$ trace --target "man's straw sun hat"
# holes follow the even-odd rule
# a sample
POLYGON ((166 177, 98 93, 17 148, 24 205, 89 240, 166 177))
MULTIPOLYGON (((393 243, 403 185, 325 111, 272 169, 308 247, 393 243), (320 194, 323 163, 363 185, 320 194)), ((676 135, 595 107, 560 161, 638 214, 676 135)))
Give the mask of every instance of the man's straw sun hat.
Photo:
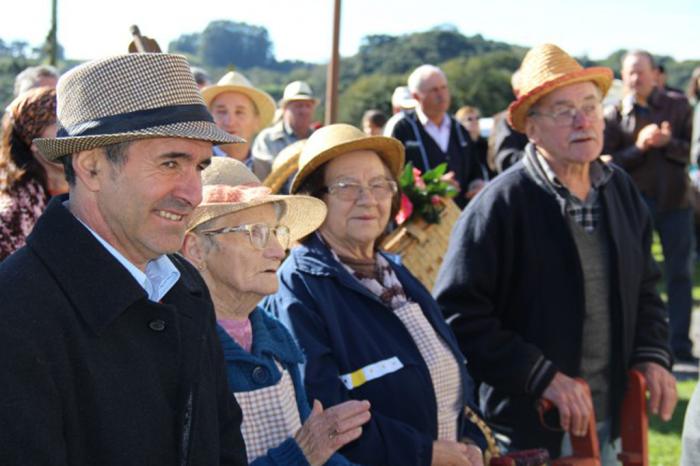
POLYGON ((67 73, 59 80, 57 88, 57 137, 34 140, 39 149, 47 158, 54 160, 64 155, 131 140, 159 137, 174 137, 208 141, 214 144, 225 144, 241 142, 240 138, 230 135, 216 126, 204 103, 190 71, 190 66, 183 56, 158 53, 133 53, 89 62, 75 68, 67 73))
POLYGON ((550 44, 545 44, 533 48, 526 54, 520 67, 518 76, 519 96, 508 108, 508 120, 512 127, 518 131, 525 133, 525 121, 530 108, 540 99, 547 94, 561 87, 581 82, 592 81, 601 91, 604 97, 612 83, 613 73, 611 69, 606 67, 597 67, 583 68, 577 61, 556 45, 550 44))
POLYGON ((231 71, 226 74, 214 85, 202 89, 202 95, 207 106, 211 108, 212 103, 217 96, 225 92, 236 92, 244 95, 251 99, 256 107, 260 117, 260 128, 265 128, 272 122, 276 108, 274 100, 269 94, 252 86, 249 80, 242 74, 236 71, 231 71))
POLYGON ((286 103, 296 101, 312 101, 318 104, 319 100, 313 96, 312 90, 308 83, 301 81, 295 81, 290 83, 285 87, 282 99, 280 101, 280 106, 284 107, 286 103))
POLYGON ((338 156, 357 150, 369 150, 377 153, 387 166, 394 177, 398 178, 404 164, 404 148, 402 143, 395 138, 380 136, 368 136, 360 129, 348 124, 333 124, 321 128, 312 133, 303 149, 299 158, 299 167, 290 189, 292 193, 296 192, 306 178, 323 164, 338 156))
POLYGON ((219 217, 261 205, 279 202, 285 206, 278 223, 289 227, 291 241, 295 241, 311 233, 323 223, 326 215, 326 207, 324 202, 311 196, 293 195, 272 195, 270 188, 263 186, 259 180, 242 162, 226 157, 214 157, 211 164, 202 173, 203 195, 202 203, 193 211, 188 224, 188 230, 192 230, 203 223, 219 217))

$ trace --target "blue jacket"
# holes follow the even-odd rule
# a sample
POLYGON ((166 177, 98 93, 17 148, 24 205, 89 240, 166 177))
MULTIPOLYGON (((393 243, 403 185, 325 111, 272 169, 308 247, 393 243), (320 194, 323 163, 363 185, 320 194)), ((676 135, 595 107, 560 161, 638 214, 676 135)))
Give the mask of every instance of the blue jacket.
MULTIPOLYGON (((230 389, 234 392, 252 391, 274 385, 280 380, 281 374, 274 362, 273 357, 287 370, 294 384, 298 409, 302 422, 308 418, 310 409, 303 387, 298 366, 303 360, 301 352, 289 333, 279 322, 268 316, 259 308, 251 312, 250 318, 253 334, 251 353, 246 351, 226 333, 222 327, 217 324, 217 332, 222 345, 230 389)), ((269 450, 265 456, 256 459, 250 464, 256 466, 279 465, 291 465, 308 466, 309 464, 295 440, 291 436, 278 446, 269 450)), ((325 464, 331 466, 343 466, 352 464, 338 454, 334 454, 325 464)))
MULTIPOLYGON (((293 331, 306 356, 305 385, 309 398, 317 398, 327 407, 351 399, 370 400, 372 418, 363 428, 363 435, 340 451, 350 460, 367 465, 430 465, 432 455, 432 443, 437 437, 437 411, 434 391, 429 372, 409 332, 391 310, 357 280, 337 261, 317 237, 313 236, 306 244, 294 249, 280 269, 280 290, 262 303, 265 309, 278 315, 282 321, 290 320, 293 331), (405 367, 397 371, 367 382, 351 390, 345 388, 339 376, 396 356, 405 367)), ((421 306, 428 320, 460 361, 464 361, 452 332, 442 318, 440 310, 428 291, 394 258, 387 256, 408 297, 421 306)), ((463 400, 472 403, 473 385, 462 363, 463 400)))

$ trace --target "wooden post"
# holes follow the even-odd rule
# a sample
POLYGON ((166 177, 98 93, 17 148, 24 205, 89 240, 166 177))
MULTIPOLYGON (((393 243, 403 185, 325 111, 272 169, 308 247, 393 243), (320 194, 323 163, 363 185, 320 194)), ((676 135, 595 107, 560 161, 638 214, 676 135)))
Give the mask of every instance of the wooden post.
POLYGON ((57 26, 57 0, 51 0, 52 5, 52 9, 51 28, 47 37, 45 45, 49 64, 53 66, 57 66, 58 58, 57 26))
POLYGON ((340 20, 341 0, 335 0, 334 5, 334 13, 333 34, 331 60, 328 66, 327 77, 326 100, 325 123, 327 125, 337 122, 338 86, 339 68, 340 64, 339 51, 339 42, 340 20))

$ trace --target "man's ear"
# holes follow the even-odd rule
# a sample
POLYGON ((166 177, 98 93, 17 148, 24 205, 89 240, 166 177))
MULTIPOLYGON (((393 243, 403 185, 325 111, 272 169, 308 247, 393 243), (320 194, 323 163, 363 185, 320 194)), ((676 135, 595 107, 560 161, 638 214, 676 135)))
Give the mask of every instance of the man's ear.
POLYGON ((93 149, 79 152, 73 155, 72 159, 72 163, 77 179, 85 185, 89 191, 99 191, 102 177, 100 176, 106 168, 106 160, 102 148, 93 149))
POLYGON ((206 264, 205 260, 206 254, 201 244, 201 240, 192 232, 186 233, 181 251, 182 255, 194 265, 198 270, 202 271, 206 269, 206 264))
POLYGON ((536 125, 532 118, 528 116, 525 122, 525 133, 529 141, 536 145, 537 145, 538 141, 538 134, 537 130, 536 125))

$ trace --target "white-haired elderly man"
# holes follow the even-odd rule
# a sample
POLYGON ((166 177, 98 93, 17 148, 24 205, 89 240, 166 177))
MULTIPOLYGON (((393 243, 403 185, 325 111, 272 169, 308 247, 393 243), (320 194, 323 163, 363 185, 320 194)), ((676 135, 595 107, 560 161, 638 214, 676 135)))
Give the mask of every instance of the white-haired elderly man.
POLYGON ((659 273, 651 254, 652 220, 632 180, 620 167, 603 163, 599 158, 603 144, 602 98, 611 85, 613 74, 609 68, 584 68, 556 45, 548 44, 531 49, 521 65, 521 93, 509 108, 509 121, 516 130, 526 133, 530 141, 523 159, 493 180, 465 210, 452 231, 451 241, 433 291, 446 316, 457 315, 452 326, 480 387, 482 411, 495 429, 511 438, 513 449, 547 447, 554 458, 568 446, 562 430, 576 436, 584 435, 593 412, 597 418, 603 464, 617 464, 615 442, 619 436, 620 410, 629 368, 642 371, 650 391, 650 411, 670 420, 677 400, 675 380, 669 370, 671 363, 666 312, 656 289, 659 273), (549 430, 541 424, 534 405, 539 398, 549 399, 558 409, 562 431, 549 430), (580 376, 588 383, 592 397, 573 379, 580 376))
POLYGON ((408 78, 408 87, 416 103, 415 111, 406 111, 401 119, 395 123, 391 135, 401 141, 405 145, 407 162, 412 162, 414 166, 424 172, 446 161, 451 176, 459 186, 461 191, 454 201, 463 208, 482 186, 487 175, 480 165, 477 157, 472 152, 472 143, 466 130, 448 113, 451 99, 446 77, 442 70, 436 66, 425 64, 414 70, 408 78))

